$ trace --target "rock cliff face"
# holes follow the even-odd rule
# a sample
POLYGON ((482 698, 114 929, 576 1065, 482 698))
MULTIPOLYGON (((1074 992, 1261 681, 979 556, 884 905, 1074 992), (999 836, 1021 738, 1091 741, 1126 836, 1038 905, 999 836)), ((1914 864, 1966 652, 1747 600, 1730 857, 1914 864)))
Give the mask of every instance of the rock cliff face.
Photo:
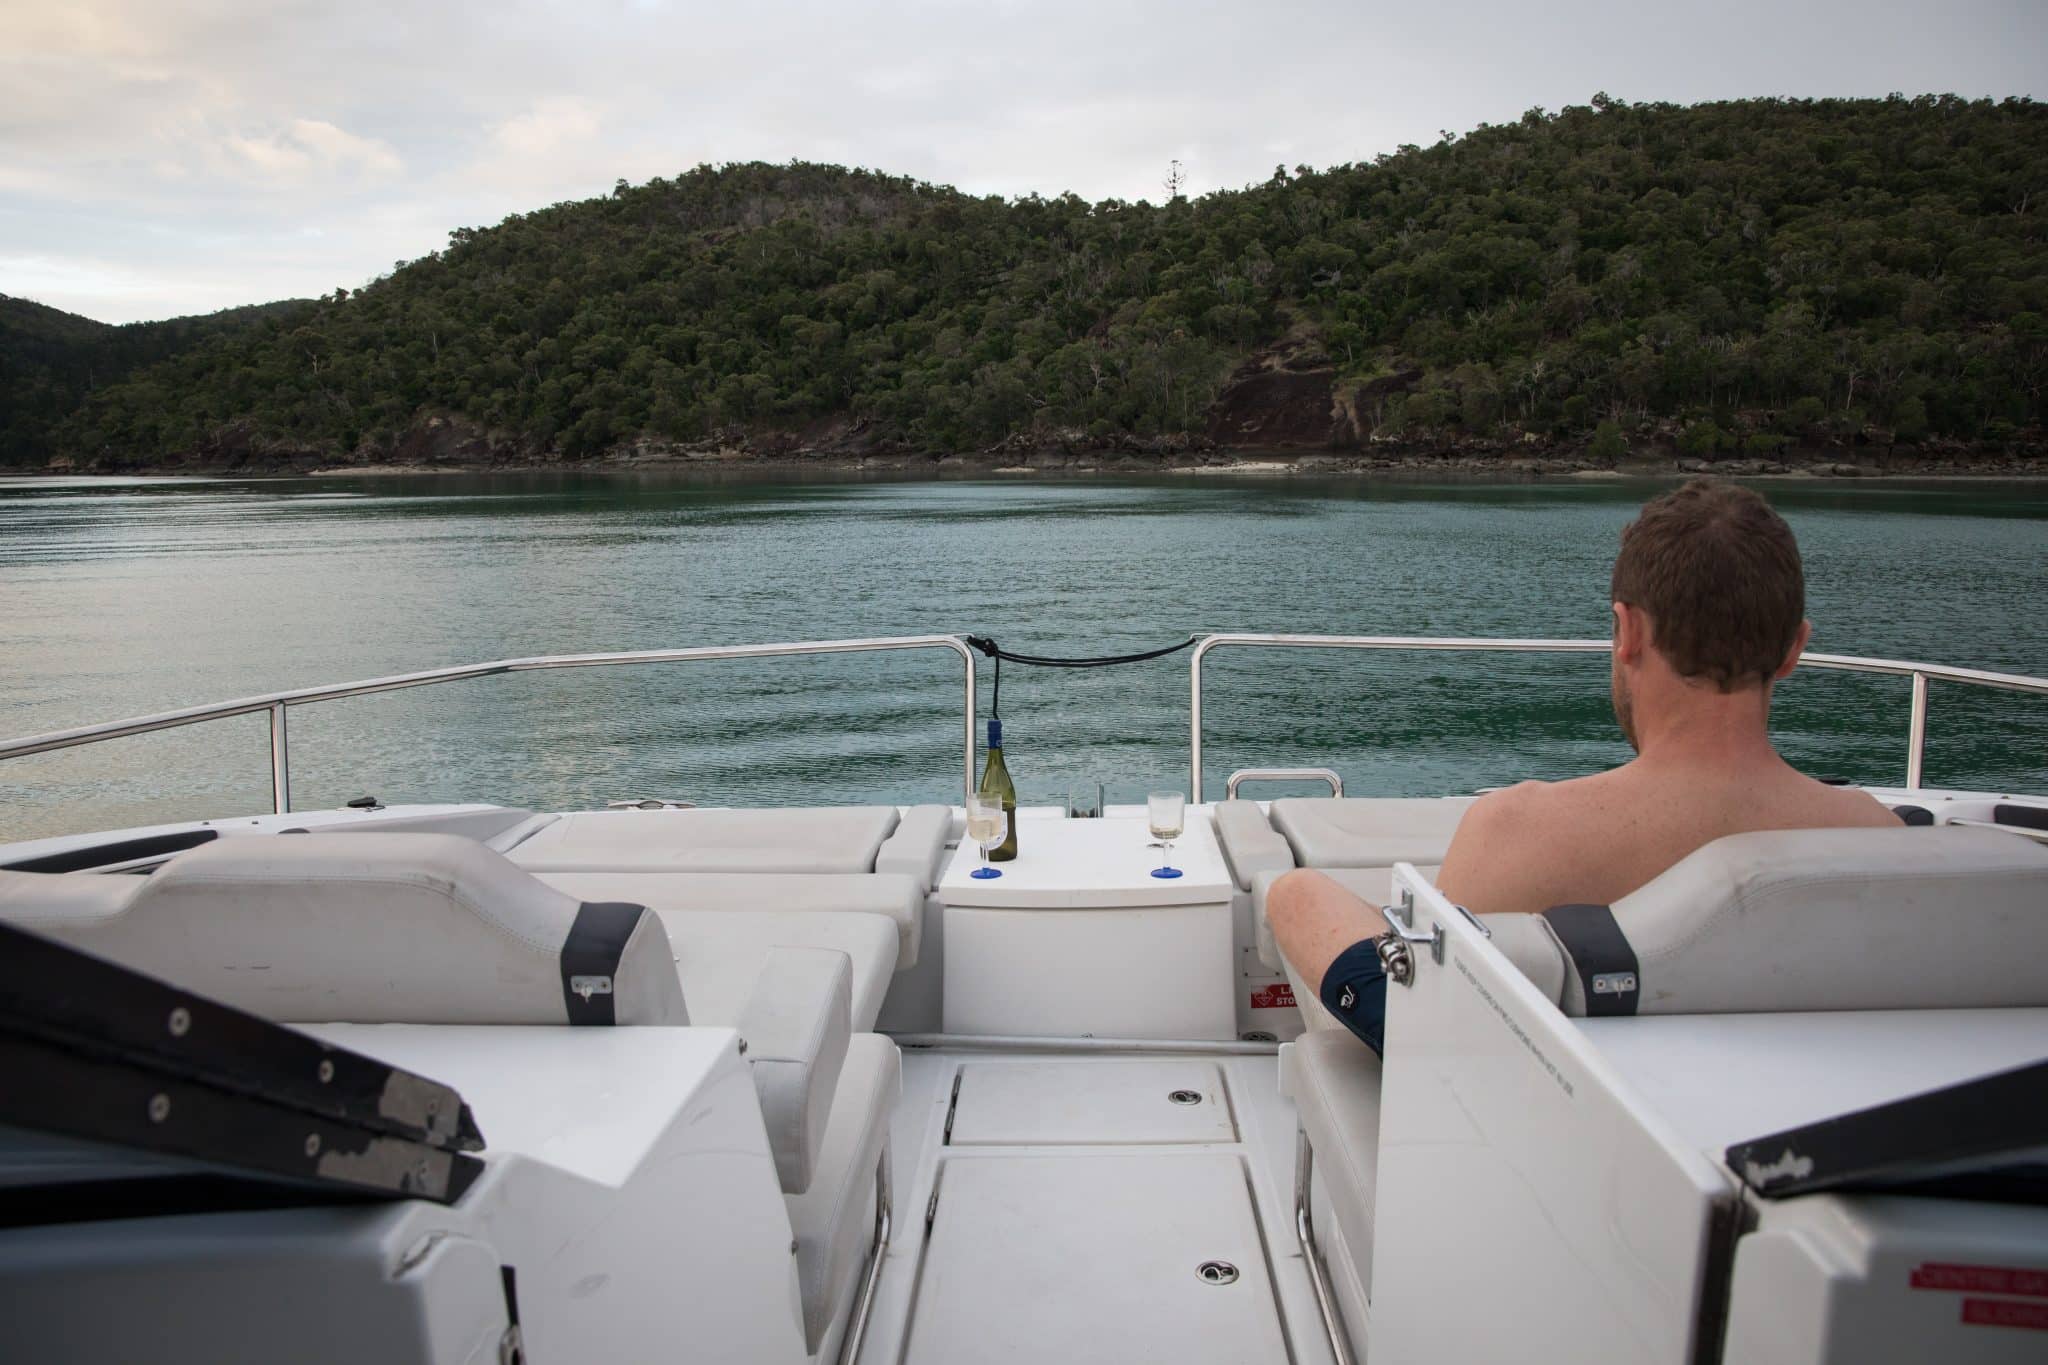
POLYGON ((1327 449, 1338 446, 1355 446, 1359 438, 1354 423, 1335 395, 1336 368, 1324 351, 1310 340, 1296 335, 1252 354, 1230 376, 1209 413, 1208 435, 1218 446, 1260 449, 1327 449))
POLYGON ((1364 447, 1372 433, 1370 415, 1378 399, 1408 392, 1424 377, 1421 369, 1402 370, 1359 384, 1338 385, 1336 364, 1310 335, 1298 332, 1253 354, 1231 374, 1210 412, 1208 436, 1218 448, 1355 451, 1364 447))

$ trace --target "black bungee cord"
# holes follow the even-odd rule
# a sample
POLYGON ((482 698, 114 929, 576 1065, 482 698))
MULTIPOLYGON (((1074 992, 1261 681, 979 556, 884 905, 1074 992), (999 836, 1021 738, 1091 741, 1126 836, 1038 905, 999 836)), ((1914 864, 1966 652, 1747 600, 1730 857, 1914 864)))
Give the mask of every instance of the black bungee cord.
POLYGON ((965 643, 994 660, 991 718, 1000 718, 1000 664, 1005 660, 1024 666, 1061 668, 1097 668, 1153 660, 1191 647, 1202 637, 1193 634, 1185 641, 1153 650, 1123 655, 1076 658, 1061 658, 1019 654, 1004 650, 991 637, 968 635, 963 637, 965 643))

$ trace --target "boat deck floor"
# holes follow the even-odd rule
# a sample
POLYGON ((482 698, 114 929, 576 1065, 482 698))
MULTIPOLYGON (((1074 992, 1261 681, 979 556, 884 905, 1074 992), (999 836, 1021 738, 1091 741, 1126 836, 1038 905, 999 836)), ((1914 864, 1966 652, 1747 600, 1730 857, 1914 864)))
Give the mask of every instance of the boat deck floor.
POLYGON ((861 1359, 867 1363, 1170 1361, 1183 1365, 1260 1360, 1322 1365, 1331 1360, 1292 1220, 1295 1112, 1278 1088, 1277 1059, 1270 1055, 1002 1053, 944 1049, 904 1049, 904 1093, 893 1119, 894 1229, 861 1359))

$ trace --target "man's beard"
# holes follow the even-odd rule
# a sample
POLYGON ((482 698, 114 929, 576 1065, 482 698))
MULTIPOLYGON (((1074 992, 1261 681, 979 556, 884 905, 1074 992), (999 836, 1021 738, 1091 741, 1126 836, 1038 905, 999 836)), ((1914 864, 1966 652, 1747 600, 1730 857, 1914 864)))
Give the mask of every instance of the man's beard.
POLYGON ((1617 665, 1611 673, 1611 694, 1613 709, 1621 731, 1632 749, 1640 754, 1640 747, 1633 722, 1633 711, 1632 696, 1626 679, 1617 665))

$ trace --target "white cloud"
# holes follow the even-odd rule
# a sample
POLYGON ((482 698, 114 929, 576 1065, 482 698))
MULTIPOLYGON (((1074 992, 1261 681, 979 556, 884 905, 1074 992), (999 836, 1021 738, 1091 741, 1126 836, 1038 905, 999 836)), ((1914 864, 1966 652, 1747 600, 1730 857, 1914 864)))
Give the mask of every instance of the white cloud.
POLYGON ((231 159, 264 176, 292 180, 314 175, 352 174, 396 175, 404 166, 395 150, 381 140, 356 136, 324 120, 295 118, 281 129, 258 135, 228 134, 222 144, 231 159))

